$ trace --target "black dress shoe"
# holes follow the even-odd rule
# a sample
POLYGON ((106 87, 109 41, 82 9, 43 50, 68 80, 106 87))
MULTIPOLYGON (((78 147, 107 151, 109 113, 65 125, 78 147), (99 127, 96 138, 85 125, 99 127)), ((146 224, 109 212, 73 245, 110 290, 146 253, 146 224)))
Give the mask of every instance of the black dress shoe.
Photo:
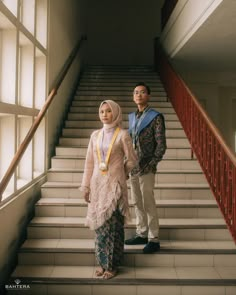
POLYGON ((148 243, 143 249, 143 253, 145 254, 149 254, 154 253, 160 250, 160 243, 158 242, 148 242, 148 243))
POLYGON ((138 245, 147 244, 148 242, 148 238, 144 238, 139 236, 134 236, 133 238, 125 240, 125 244, 128 245, 138 245))

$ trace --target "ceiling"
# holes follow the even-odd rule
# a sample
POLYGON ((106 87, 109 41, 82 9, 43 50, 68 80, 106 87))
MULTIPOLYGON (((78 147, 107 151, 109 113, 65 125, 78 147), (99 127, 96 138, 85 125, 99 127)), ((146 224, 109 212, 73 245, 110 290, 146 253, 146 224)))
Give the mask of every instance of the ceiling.
POLYGON ((199 68, 227 71, 236 71, 236 0, 223 0, 222 2, 191 38, 187 42, 174 57, 174 60, 185 64, 185 66, 193 68, 199 68))

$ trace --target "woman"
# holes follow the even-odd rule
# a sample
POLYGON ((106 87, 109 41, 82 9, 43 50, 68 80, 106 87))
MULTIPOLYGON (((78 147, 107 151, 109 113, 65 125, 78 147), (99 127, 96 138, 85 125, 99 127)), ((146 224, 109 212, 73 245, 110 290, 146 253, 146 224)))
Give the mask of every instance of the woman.
POLYGON ((124 223, 129 214, 128 201, 128 194, 126 181, 129 173, 136 164, 136 157, 129 134, 121 128, 122 117, 121 110, 118 104, 111 100, 104 100, 99 107, 99 118, 103 124, 103 128, 92 133, 87 152, 82 182, 80 190, 83 192, 83 196, 88 204, 88 210, 86 220, 86 225, 95 230, 95 252, 96 258, 100 267, 96 272, 96 276, 108 279, 114 277, 117 273, 117 268, 120 264, 123 257, 124 243, 124 223))

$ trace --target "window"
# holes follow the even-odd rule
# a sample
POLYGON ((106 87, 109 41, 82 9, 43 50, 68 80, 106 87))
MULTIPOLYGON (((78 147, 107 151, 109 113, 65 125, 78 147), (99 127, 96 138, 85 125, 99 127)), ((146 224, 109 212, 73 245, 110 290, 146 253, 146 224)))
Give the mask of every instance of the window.
MULTIPOLYGON (((35 118, 44 104, 46 97, 46 78, 47 56, 47 14, 48 0, 0 0, 0 180, 4 176, 16 152, 30 129, 35 118)), ((17 190, 29 185, 36 178, 45 172, 45 121, 42 121, 32 141, 29 145, 3 195, 3 199, 17 192, 17 190)))

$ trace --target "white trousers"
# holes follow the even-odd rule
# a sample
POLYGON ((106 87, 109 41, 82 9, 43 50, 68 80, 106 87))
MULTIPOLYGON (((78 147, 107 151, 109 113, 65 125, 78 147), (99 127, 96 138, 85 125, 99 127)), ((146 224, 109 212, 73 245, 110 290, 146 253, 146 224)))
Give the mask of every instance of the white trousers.
POLYGON ((154 196, 154 192, 155 174, 150 173, 140 176, 131 176, 131 197, 134 203, 135 212, 136 216, 136 235, 143 237, 148 237, 149 241, 155 242, 159 241, 159 221, 154 196))

